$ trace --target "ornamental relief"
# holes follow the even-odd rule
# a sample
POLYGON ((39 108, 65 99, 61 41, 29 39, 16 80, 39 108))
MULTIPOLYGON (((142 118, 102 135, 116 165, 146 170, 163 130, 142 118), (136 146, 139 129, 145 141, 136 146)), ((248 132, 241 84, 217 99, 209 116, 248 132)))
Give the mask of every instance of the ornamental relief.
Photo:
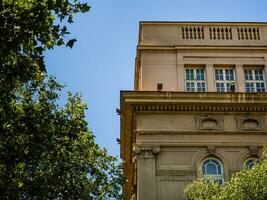
POLYGON ((196 129, 203 130, 223 130, 224 123, 223 116, 224 115, 205 114, 207 115, 196 115, 195 118, 195 125, 196 129))
POLYGON ((246 116, 236 116, 236 125, 238 130, 247 131, 260 131, 264 129, 263 125, 264 123, 264 119, 263 115, 248 115, 246 116))
POLYGON ((156 145, 150 146, 146 146, 134 144, 133 148, 133 152, 137 155, 138 158, 147 159, 151 159, 155 158, 156 154, 158 154, 160 150, 160 147, 156 145))

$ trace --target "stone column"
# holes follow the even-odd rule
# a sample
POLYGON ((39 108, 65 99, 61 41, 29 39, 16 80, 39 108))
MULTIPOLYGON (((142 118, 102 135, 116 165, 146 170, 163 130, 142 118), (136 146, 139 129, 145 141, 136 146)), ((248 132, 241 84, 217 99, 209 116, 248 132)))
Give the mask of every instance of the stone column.
POLYGON ((160 149, 159 146, 146 146, 134 145, 134 147, 133 151, 136 153, 137 157, 137 200, 155 200, 156 198, 156 190, 157 192, 156 185, 156 166, 155 157, 157 153, 158 153, 160 149))
POLYGON ((245 83, 244 70, 243 65, 239 64, 237 64, 235 70, 236 74, 235 72, 236 78, 236 91, 239 92, 245 92, 245 83))
POLYGON ((185 83, 184 70, 184 64, 178 64, 177 67, 178 67, 177 71, 178 75, 178 91, 185 91, 185 88, 184 83, 185 85, 184 81, 185 83))
POLYGON ((214 69, 212 64, 207 64, 206 67, 206 74, 207 90, 209 92, 214 92, 216 91, 215 87, 214 74, 214 69))

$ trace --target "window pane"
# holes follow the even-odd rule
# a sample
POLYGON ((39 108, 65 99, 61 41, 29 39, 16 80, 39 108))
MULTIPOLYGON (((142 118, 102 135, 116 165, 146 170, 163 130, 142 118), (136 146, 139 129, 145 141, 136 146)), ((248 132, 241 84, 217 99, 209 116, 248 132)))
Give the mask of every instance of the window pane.
POLYGON ((225 79, 227 80, 231 80, 229 81, 234 80, 234 76, 233 71, 232 69, 226 69, 225 72, 225 79))
POLYGON ((263 74, 262 70, 255 70, 255 80, 263 80, 263 74))
POLYGON ((254 84, 252 83, 246 83, 246 92, 254 92, 254 84))
POLYGON ((259 92, 264 92, 265 90, 264 83, 256 83, 256 91, 259 92))
POLYGON ((192 69, 186 69, 186 80, 194 80, 194 70, 192 69))
POLYGON ((219 92, 224 92, 225 91, 224 84, 225 83, 219 83, 221 82, 218 83, 217 81, 216 86, 216 91, 219 92))
POLYGON ((196 79, 199 80, 205 80, 204 74, 204 70, 202 69, 196 69, 196 79))
POLYGON ((207 174, 217 174, 216 166, 212 163, 209 163, 207 166, 207 174))
POLYGON ((245 80, 253 80, 252 70, 245 70, 245 80))

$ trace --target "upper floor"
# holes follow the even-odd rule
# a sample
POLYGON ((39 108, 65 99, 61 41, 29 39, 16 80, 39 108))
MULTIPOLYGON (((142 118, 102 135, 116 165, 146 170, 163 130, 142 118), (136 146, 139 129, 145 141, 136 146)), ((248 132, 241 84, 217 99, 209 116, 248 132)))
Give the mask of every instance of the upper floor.
POLYGON ((140 22, 140 28, 135 70, 135 90, 144 91, 168 91, 209 92, 266 92, 267 90, 267 23, 244 23, 178 22, 140 22))
POLYGON ((140 22, 139 34, 139 38, 138 45, 149 45, 166 46, 175 45, 180 46, 184 45, 186 46, 193 45, 204 45, 241 46, 262 46, 267 45, 267 23, 259 22, 140 22))

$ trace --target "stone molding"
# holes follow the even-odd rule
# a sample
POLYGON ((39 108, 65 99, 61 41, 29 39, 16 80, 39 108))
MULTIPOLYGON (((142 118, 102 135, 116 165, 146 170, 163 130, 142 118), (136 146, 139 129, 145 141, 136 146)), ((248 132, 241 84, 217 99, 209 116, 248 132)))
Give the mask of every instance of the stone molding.
POLYGON ((138 135, 184 135, 182 134, 191 135, 208 135, 213 134, 220 135, 256 135, 254 134, 262 135, 266 135, 266 131, 262 130, 256 132, 252 132, 248 130, 246 131, 241 130, 243 131, 238 130, 232 131, 214 130, 209 130, 206 129, 202 130, 192 130, 186 131, 182 130, 176 131, 165 131, 143 130, 136 130, 131 134, 138 135))
POLYGON ((197 170, 156 170, 156 176, 184 176, 188 175, 191 176, 196 176, 197 174, 197 170))
POLYGON ((243 105, 245 106, 233 105, 234 104, 228 105, 229 104, 222 106, 214 105, 210 104, 212 105, 203 106, 195 105, 188 106, 184 105, 170 105, 172 106, 164 105, 134 105, 134 111, 139 112, 152 112, 156 111, 173 112, 177 111, 192 112, 196 111, 199 112, 219 112, 217 111, 224 112, 265 112, 267 111, 267 107, 263 106, 249 106, 243 105))
POLYGON ((138 158, 147 159, 151 159, 155 158, 156 154, 158 154, 160 150, 160 147, 156 145, 151 146, 147 146, 134 144, 133 147, 133 151, 137 156, 138 158))

